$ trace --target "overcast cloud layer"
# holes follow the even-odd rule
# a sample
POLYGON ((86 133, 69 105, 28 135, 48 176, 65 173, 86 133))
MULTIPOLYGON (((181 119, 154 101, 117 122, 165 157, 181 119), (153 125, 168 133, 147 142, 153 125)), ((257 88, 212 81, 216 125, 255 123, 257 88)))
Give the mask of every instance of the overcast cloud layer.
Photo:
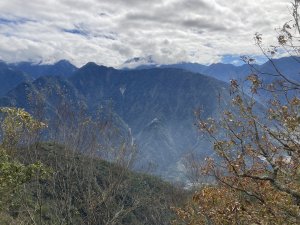
POLYGON ((154 59, 160 63, 173 63, 183 61, 197 62, 205 64, 221 61, 224 55, 260 54, 259 50, 254 46, 253 36, 257 32, 263 33, 267 42, 272 42, 275 34, 274 28, 277 28, 289 19, 288 1, 280 0, 255 0, 251 1, 241 0, 32 0, 28 1, 20 0, 0 0, 0 59, 11 62, 24 61, 40 61, 52 63, 60 59, 67 59, 79 66, 91 61, 108 66, 118 66, 131 57, 152 55, 154 59))

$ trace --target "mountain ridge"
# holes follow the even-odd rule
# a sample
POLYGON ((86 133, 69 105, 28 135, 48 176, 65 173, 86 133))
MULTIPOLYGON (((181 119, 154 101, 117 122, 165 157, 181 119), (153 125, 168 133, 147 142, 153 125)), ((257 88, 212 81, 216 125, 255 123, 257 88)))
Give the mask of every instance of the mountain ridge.
MULTIPOLYGON (((183 171, 176 171, 180 166, 182 159, 188 151, 197 151, 203 158, 211 153, 208 142, 200 137, 194 125, 195 121, 194 111, 198 109, 204 109, 203 116, 219 118, 219 109, 228 107, 231 102, 230 90, 229 84, 221 80, 221 75, 231 70, 236 73, 248 71, 247 65, 239 66, 226 65, 227 70, 222 71, 223 64, 212 64, 211 67, 201 66, 203 70, 210 71, 207 76, 196 72, 198 65, 192 64, 179 64, 180 68, 164 66, 160 67, 151 67, 144 69, 119 70, 89 62, 68 76, 57 76, 53 75, 43 76, 33 80, 23 81, 6 93, 4 97, 0 98, 0 105, 22 107, 31 112, 34 105, 31 100, 42 100, 48 116, 57 114, 58 105, 68 103, 73 111, 84 108, 89 114, 93 115, 100 110, 104 112, 104 117, 111 117, 115 125, 120 127, 121 134, 126 140, 135 141, 141 150, 140 164, 148 164, 147 160, 152 163, 157 164, 157 174, 171 180, 178 179, 173 176, 183 171), (193 72, 189 71, 185 66, 192 66, 193 72), (220 71, 215 76, 213 71, 220 71)), ((293 68, 282 68, 288 71, 297 72, 298 67, 293 66, 293 68)), ((270 64, 263 64, 265 72, 270 70, 270 64)), ((289 59, 284 59, 284 61, 290 63, 289 59)))
MULTIPOLYGON (((83 106, 91 113, 103 108, 109 110, 110 106, 116 120, 121 119, 124 123, 122 130, 130 131, 138 146, 141 150, 140 164, 144 165, 148 163, 146 159, 154 159, 149 161, 154 162, 158 167, 156 173, 168 179, 173 179, 168 176, 171 165, 176 164, 188 149, 192 149, 197 141, 198 134, 193 125, 195 121, 193 111, 202 106, 206 109, 205 116, 217 115, 216 107, 218 103, 216 99, 220 92, 226 97, 228 104, 230 98, 227 84, 216 79, 179 69, 167 68, 158 68, 143 70, 135 70, 125 71, 92 64, 88 64, 77 70, 71 77, 61 77, 47 76, 41 77, 26 85, 21 84, 0 100, 0 105, 21 107, 31 111, 32 104, 24 96, 28 95, 40 97, 45 100, 46 107, 52 114, 56 112, 55 106, 63 102, 69 102, 75 110, 83 106), (163 122, 163 128, 149 129, 149 123, 155 118, 163 122), (158 139, 158 135, 167 138, 158 139)), ((199 149, 206 144, 202 142, 198 144, 199 149)), ((209 151, 204 150, 203 154, 209 154, 209 151)))

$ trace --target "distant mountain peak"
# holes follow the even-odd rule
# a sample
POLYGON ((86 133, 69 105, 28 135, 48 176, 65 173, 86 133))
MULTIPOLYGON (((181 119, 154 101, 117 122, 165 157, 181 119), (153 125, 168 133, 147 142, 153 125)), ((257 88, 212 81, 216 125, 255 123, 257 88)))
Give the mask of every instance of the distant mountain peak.
POLYGON ((149 55, 150 56, 140 57, 136 57, 126 60, 121 67, 122 68, 127 68, 131 69, 136 68, 140 66, 154 65, 158 65, 158 63, 154 60, 153 56, 149 55))
POLYGON ((87 67, 100 67, 100 65, 99 65, 94 62, 90 62, 86 63, 83 67, 82 65, 82 68, 87 67))
POLYGON ((36 79, 42 76, 58 76, 67 77, 72 75, 77 69, 77 67, 73 65, 73 64, 66 60, 60 60, 53 64, 54 63, 47 63, 43 61, 37 62, 25 62, 11 63, 7 65, 9 66, 15 70, 24 72, 26 74, 33 79, 36 79))
POLYGON ((136 62, 141 62, 141 61, 149 63, 156 63, 151 55, 150 56, 142 57, 135 57, 131 59, 126 60, 125 62, 126 64, 136 62))
POLYGON ((56 65, 60 65, 67 66, 65 65, 70 66, 74 66, 72 63, 67 60, 63 59, 61 60, 60 60, 53 64, 56 65))
POLYGON ((110 71, 114 71, 116 70, 112 67, 108 67, 101 65, 96 64, 98 63, 93 62, 89 62, 80 68, 73 74, 73 78, 78 77, 82 77, 80 78, 86 77, 83 79, 87 79, 87 77, 92 77, 96 76, 97 77, 99 75, 103 75, 110 71))
POLYGON ((91 69, 103 70, 107 70, 114 69, 113 67, 107 67, 103 65, 100 65, 94 62, 89 62, 87 63, 83 66, 80 68, 80 70, 91 69))

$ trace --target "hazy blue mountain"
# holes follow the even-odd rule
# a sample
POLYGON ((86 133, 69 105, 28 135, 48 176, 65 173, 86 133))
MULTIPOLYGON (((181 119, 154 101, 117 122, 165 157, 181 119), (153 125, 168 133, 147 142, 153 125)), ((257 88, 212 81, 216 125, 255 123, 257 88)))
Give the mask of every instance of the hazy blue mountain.
POLYGON ((15 70, 10 67, 5 63, 4 62, 0 62, 0 96, 2 96, 6 94, 9 91, 14 88, 19 84, 27 80, 28 79, 24 73, 20 71, 15 70))
MULTIPOLYGON (((31 110, 36 106, 32 103, 37 99, 43 100, 46 113, 49 118, 57 113, 58 104, 65 102, 72 106, 72 111, 84 107, 91 115, 101 109, 103 117, 111 117, 114 124, 120 128, 120 134, 127 140, 135 140, 139 147, 141 153, 139 159, 140 165, 145 165, 149 162, 157 166, 157 173, 169 179, 175 179, 182 171, 181 161, 188 151, 196 151, 204 157, 211 153, 208 143, 200 137, 194 126, 194 111, 198 108, 204 109, 204 116, 218 117, 219 103, 218 97, 222 96, 221 104, 225 106, 230 104, 231 97, 228 90, 228 84, 219 80, 227 81, 232 78, 243 80, 250 73, 250 69, 247 65, 237 66, 219 63, 208 66, 192 63, 183 63, 171 65, 146 65, 147 70, 140 67, 136 69, 118 70, 110 67, 100 66, 94 63, 88 63, 78 70, 67 66, 67 70, 62 65, 69 65, 67 61, 61 61, 59 66, 52 65, 60 71, 48 76, 43 76, 32 82, 21 80, 14 84, 20 84, 7 93, 0 101, 0 105, 12 105, 31 110), (74 69, 73 75, 67 75, 66 71, 70 73, 74 69)), ((283 58, 274 61, 278 68, 293 79, 298 79, 299 63, 291 58, 283 58)), ((272 63, 268 62, 260 66, 256 65, 258 70, 268 73, 274 72, 272 63)), ((31 74, 41 74, 40 66, 28 67, 38 71, 31 74)), ((139 58, 132 61, 140 61, 139 58)), ((16 72, 8 68, 10 72, 16 72)), ((4 63, 3 68, 7 68, 4 63)), ((269 79, 269 75, 264 79, 269 79)))
POLYGON ((284 57, 277 59, 273 59, 273 64, 270 60, 261 65, 253 65, 253 68, 246 64, 237 66, 230 64, 218 63, 212 64, 208 66, 196 63, 192 63, 184 62, 176 64, 164 65, 160 65, 156 63, 151 64, 147 63, 143 65, 139 59, 140 64, 134 69, 140 69, 163 68, 174 68, 183 69, 191 72, 203 74, 217 79, 229 83, 231 79, 236 79, 240 81, 244 81, 251 72, 255 72, 262 75, 263 79, 267 82, 275 81, 276 77, 270 75, 278 74, 274 66, 274 64, 281 73, 294 80, 300 80, 300 57, 284 57))
POLYGON ((236 66, 231 64, 218 63, 212 64, 208 66, 197 63, 184 62, 173 64, 159 64, 153 61, 147 62, 150 61, 143 58, 137 57, 127 61, 121 66, 125 69, 140 69, 163 68, 172 68, 183 69, 194 73, 198 73, 213 77, 219 80, 223 81, 228 82, 232 79, 236 79, 245 78, 250 72, 250 67, 247 65, 236 66))
MULTIPOLYGON (((65 102, 72 106, 72 110, 84 108, 92 115, 100 109, 104 118, 111 118, 115 126, 120 127, 120 135, 126 140, 135 140, 139 147, 141 153, 139 159, 140 166, 151 163, 157 166, 157 173, 169 179, 176 179, 182 172, 182 159, 188 151, 196 151, 203 157, 211 153, 209 145, 205 140, 200 138, 194 126, 194 109, 203 108, 206 116, 218 117, 218 97, 222 96, 221 104, 228 105, 231 98, 228 91, 228 85, 222 81, 233 79, 244 80, 251 71, 248 65, 237 66, 219 63, 208 66, 195 63, 182 63, 171 65, 158 65, 150 58, 134 58, 126 63, 139 63, 143 61, 151 62, 145 65, 140 64, 136 69, 118 70, 110 67, 100 66, 94 63, 88 63, 78 70, 67 61, 61 61, 53 65, 32 65, 28 63, 22 63, 14 67, 4 63, 0 63, 0 73, 2 82, 1 95, 7 94, 0 101, 1 105, 12 105, 31 110, 35 107, 34 101, 38 100, 43 102, 43 107, 49 119, 57 114, 58 105, 65 102), (24 71, 34 77, 41 77, 33 81, 27 80, 24 71), (49 76, 44 76, 48 70, 49 76), (22 68, 24 72, 19 72, 22 68)), ((299 80, 299 65, 298 58, 288 58, 274 59, 274 63, 283 74, 294 80, 299 80)), ((258 71, 262 72, 265 81, 269 82, 277 78, 265 74, 277 72, 270 61, 262 65, 255 65, 258 71)))
POLYGON ((245 79, 248 74, 249 76, 250 71, 251 71, 248 65, 236 66, 230 64, 216 63, 218 64, 213 64, 208 67, 203 72, 203 74, 211 76, 215 78, 226 82, 230 82, 231 78, 232 79, 242 80, 245 79))
POLYGON ((170 179, 175 179, 181 171, 180 162, 188 151, 197 151, 203 155, 212 154, 205 139, 199 139, 199 135, 194 125, 194 111, 199 108, 204 108, 204 116, 218 116, 218 95, 223 96, 223 104, 229 104, 230 98, 227 84, 212 78, 180 69, 166 68, 161 68, 141 70, 119 70, 97 65, 93 63, 89 63, 76 71, 70 78, 54 77, 42 77, 30 83, 24 83, 8 93, 6 97, 0 100, 1 105, 12 105, 30 109, 32 105, 25 96, 41 96, 45 101, 45 108, 54 114, 56 110, 56 105, 63 100, 70 103, 76 107, 86 106, 90 113, 100 108, 105 109, 111 108, 113 112, 113 120, 122 127, 123 133, 132 135, 140 150, 139 162, 140 166, 151 162, 157 166, 156 173, 170 179))
POLYGON ((183 69, 191 72, 203 74, 203 72, 209 67, 201 64, 196 63, 192 63, 182 62, 182 63, 167 65, 161 65, 160 68, 174 68, 183 69))
POLYGON ((259 69, 263 74, 264 72, 264 81, 265 79, 267 83, 275 79, 278 79, 278 77, 272 75, 278 75, 278 71, 285 76, 295 81, 300 81, 300 57, 285 57, 283 58, 271 60, 274 62, 269 61, 259 67, 259 69))
POLYGON ((28 111, 33 112, 38 104, 42 103, 45 112, 47 112, 47 116, 55 114, 57 105, 63 101, 67 102, 75 108, 79 106, 85 100, 69 81, 60 77, 50 76, 45 76, 31 82, 24 82, 20 84, 15 88, 7 93, 7 95, 0 100, 1 104, 20 107, 25 109, 28 111))
POLYGON ((35 64, 28 62, 23 62, 14 64, 10 64, 11 67, 15 69, 23 72, 29 75, 34 79, 35 79, 42 76, 57 76, 68 77, 72 75, 77 69, 77 67, 76 67, 68 61, 66 60, 61 60, 53 64, 35 64))

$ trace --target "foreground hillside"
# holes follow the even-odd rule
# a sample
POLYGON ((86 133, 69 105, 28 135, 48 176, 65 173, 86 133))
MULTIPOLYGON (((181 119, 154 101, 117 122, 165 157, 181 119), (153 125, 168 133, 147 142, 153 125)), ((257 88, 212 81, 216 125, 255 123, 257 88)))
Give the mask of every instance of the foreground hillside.
POLYGON ((157 178, 147 175, 134 173, 117 164, 113 164, 72 151, 61 145, 47 143, 35 145, 25 149, 20 149, 15 153, 15 157, 19 159, 25 165, 39 161, 49 169, 49 174, 46 178, 34 180, 24 186, 16 199, 21 200, 11 202, 6 205, 6 210, 2 212, 0 219, 1 224, 75 224, 111 224, 129 224, 133 225, 144 224, 170 224, 173 214, 170 207, 178 204, 184 196, 182 192, 157 178))

